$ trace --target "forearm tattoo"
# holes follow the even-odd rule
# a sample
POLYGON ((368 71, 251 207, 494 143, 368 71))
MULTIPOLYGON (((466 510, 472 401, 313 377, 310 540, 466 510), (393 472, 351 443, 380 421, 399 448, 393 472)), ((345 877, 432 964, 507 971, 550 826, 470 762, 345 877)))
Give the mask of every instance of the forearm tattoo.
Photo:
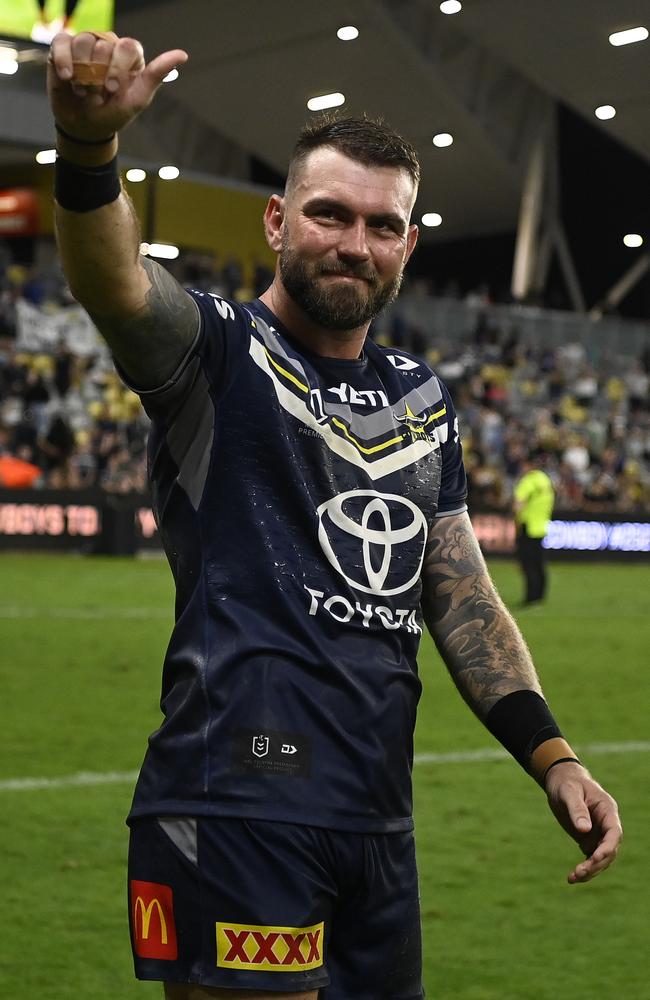
POLYGON ((172 275, 154 261, 143 256, 141 263, 148 276, 150 285, 145 295, 145 303, 142 308, 126 317, 107 316, 91 311, 91 317, 107 341, 117 359, 127 374, 139 388, 153 388, 161 386, 175 371, 195 338, 199 327, 199 315, 197 305, 172 275))
POLYGON ((501 600, 491 580, 468 515, 462 514, 437 519, 429 536, 423 569, 423 586, 422 607, 426 624, 461 694, 480 718, 484 719, 492 706, 506 694, 523 689, 541 691, 529 651, 514 621, 501 600))

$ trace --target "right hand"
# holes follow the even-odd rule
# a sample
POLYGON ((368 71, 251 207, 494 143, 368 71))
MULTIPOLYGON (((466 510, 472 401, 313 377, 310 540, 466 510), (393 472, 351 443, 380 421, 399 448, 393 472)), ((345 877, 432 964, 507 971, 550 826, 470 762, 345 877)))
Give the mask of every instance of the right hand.
POLYGON ((47 79, 48 95, 55 120, 66 132, 78 138, 90 141, 101 139, 123 128, 150 104, 163 79, 173 68, 186 62, 189 56, 184 50, 176 49, 165 52, 146 65, 142 45, 133 38, 120 38, 111 32, 98 39, 90 32, 82 32, 74 36, 61 32, 53 40, 48 62, 47 79), (73 82, 73 62, 99 63, 108 66, 104 86, 83 87, 73 82))
POLYGON ((608 867, 615 860, 623 834, 616 802, 591 776, 581 764, 565 762, 558 765, 549 770, 545 785, 550 808, 563 829, 577 842, 586 859, 576 865, 569 874, 567 879, 570 884, 586 882, 608 867))

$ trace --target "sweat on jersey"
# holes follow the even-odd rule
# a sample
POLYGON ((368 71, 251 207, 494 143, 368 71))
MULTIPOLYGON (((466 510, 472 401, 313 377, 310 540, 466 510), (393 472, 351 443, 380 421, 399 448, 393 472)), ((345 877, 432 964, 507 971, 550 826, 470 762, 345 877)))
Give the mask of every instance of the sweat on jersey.
POLYGON ((149 464, 153 509, 176 584, 175 624, 165 659, 161 703, 164 720, 150 738, 129 818, 154 814, 222 815, 287 821, 361 832, 397 831, 412 828, 411 769, 416 708, 421 689, 415 658, 422 630, 420 575, 428 532, 435 517, 466 511, 466 480, 453 405, 445 387, 421 360, 367 341, 361 359, 339 360, 313 355, 295 341, 260 300, 244 305, 192 290, 202 318, 198 339, 176 373, 161 389, 139 392, 150 419, 149 464))

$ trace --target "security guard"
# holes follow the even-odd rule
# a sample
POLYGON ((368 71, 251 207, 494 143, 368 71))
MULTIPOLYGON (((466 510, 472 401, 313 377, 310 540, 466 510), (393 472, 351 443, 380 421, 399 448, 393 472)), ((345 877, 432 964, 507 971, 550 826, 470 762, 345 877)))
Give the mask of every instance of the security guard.
POLYGON ((525 577, 526 589, 523 605, 526 606, 540 602, 544 599, 547 586, 547 578, 543 540, 547 532, 554 504, 554 489, 550 477, 539 468, 536 456, 531 455, 522 463, 521 476, 515 486, 514 493, 514 507, 517 532, 517 556, 525 577))

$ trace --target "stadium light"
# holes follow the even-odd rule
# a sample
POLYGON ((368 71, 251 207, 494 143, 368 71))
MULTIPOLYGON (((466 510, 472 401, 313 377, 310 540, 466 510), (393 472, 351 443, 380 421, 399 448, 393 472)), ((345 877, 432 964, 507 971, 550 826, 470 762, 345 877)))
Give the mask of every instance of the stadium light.
POLYGON ((433 212, 429 212, 422 215, 421 220, 422 224, 427 227, 439 227, 442 223, 442 216, 438 213, 433 212))
POLYGON ((623 239, 625 246, 630 247, 639 247, 643 245, 643 239, 641 235, 637 234, 626 234, 623 239))
POLYGON ((616 114, 616 110, 613 106, 609 105, 605 105, 595 108, 595 116, 601 120, 608 120, 614 118, 616 114))
POLYGON ((174 81, 179 78, 179 73, 178 69, 174 68, 163 78, 163 83, 169 83, 174 81))
POLYGON ((17 72, 19 64, 18 65, 16 50, 5 46, 0 46, 0 74, 8 75, 12 75, 17 72))
POLYGON ((338 29, 337 36, 340 40, 344 41, 355 40, 359 35, 359 30, 354 26, 350 25, 348 26, 344 26, 338 29))
POLYGON ((649 34, 648 29, 642 26, 637 27, 624 30, 610 34, 609 39, 610 44, 614 46, 621 46, 645 40, 647 39, 649 34))
POLYGON ((337 92, 308 99, 307 106, 310 111, 318 111, 340 106, 345 103, 345 96, 341 93, 337 92))
POLYGON ((180 171, 178 167, 172 165, 168 165, 160 168, 158 172, 159 177, 164 180, 173 180, 178 178, 180 171))
POLYGON ((174 245, 168 244, 151 243, 148 247, 148 256, 155 257, 162 259, 167 259, 172 260, 178 258, 180 251, 178 247, 174 245))
POLYGON ((35 157, 37 163, 42 164, 51 164, 56 161, 57 153, 55 149, 49 149, 38 151, 35 157))
POLYGON ((128 181, 133 183, 137 183, 141 182, 145 180, 147 175, 143 169, 137 168, 132 168, 127 171, 125 176, 128 181))
POLYGON ((457 0, 444 0, 440 5, 440 11, 444 14, 450 15, 460 12, 462 8, 462 4, 457 0))
POLYGON ((453 136, 449 133, 442 132, 434 135, 432 142, 436 147, 441 148, 447 147, 453 144, 453 136))

